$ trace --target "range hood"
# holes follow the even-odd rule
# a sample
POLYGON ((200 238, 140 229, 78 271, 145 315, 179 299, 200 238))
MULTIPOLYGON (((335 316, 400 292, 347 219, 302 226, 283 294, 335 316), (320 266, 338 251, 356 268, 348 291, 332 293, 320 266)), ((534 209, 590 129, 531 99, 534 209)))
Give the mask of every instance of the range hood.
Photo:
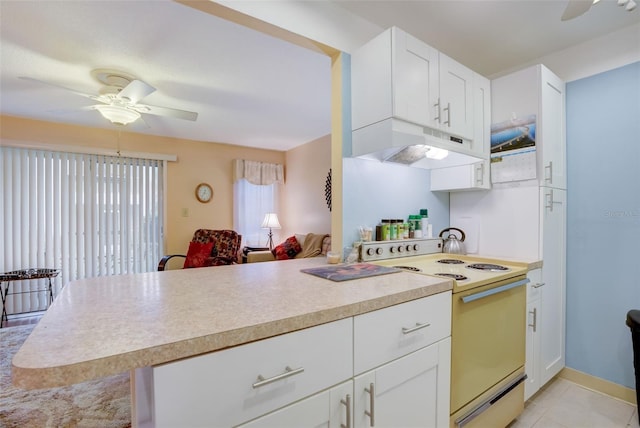
POLYGON ((435 129, 421 126, 395 118, 390 118, 353 131, 352 136, 352 157, 402 164, 418 168, 432 169, 473 164, 484 160, 471 150, 471 141, 451 135, 435 129), (448 151, 446 157, 440 159, 443 150, 448 151))

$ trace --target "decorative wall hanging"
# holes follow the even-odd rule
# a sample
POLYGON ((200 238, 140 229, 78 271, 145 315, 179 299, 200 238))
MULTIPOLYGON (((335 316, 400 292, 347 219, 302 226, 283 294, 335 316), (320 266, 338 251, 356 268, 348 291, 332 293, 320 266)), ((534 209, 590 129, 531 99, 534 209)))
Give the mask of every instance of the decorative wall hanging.
POLYGON ((326 203, 330 212, 332 209, 331 197, 332 193, 332 172, 331 168, 330 168, 327 175, 325 186, 325 193, 326 203))

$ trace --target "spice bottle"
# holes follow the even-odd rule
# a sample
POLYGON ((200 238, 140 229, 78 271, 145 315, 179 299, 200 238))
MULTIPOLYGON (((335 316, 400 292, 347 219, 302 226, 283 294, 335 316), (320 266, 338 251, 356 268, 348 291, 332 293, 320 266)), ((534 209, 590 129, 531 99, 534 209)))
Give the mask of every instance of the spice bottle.
POLYGON ((397 240, 398 238, 398 225, 396 221, 396 220, 391 219, 393 220, 390 220, 390 240, 397 240))
POLYGON ((382 219, 382 238, 381 240, 385 241, 390 240, 390 220, 388 219, 382 219))
POLYGON ((428 210, 426 209, 421 209, 420 212, 422 222, 421 223, 422 234, 424 238, 430 238, 429 234, 428 233, 428 223, 429 225, 428 218, 428 210))

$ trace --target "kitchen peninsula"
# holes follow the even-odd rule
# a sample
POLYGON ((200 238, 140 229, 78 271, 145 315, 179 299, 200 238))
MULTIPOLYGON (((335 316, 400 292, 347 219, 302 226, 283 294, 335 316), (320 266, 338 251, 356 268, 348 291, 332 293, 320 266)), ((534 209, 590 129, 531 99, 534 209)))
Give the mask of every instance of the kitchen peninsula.
MULTIPOLYGON (((343 359, 350 370, 344 381, 352 382, 353 366, 359 364, 358 351, 353 351, 360 341, 365 347, 368 334, 382 340, 382 332, 375 329, 368 332, 368 323, 387 325, 392 320, 407 323, 406 317, 418 313, 435 319, 412 319, 411 327, 421 322, 434 324, 414 335, 403 338, 401 354, 390 356, 407 358, 433 348, 441 361, 448 360, 449 346, 434 347, 436 340, 447 344, 450 331, 451 280, 402 272, 343 282, 334 282, 303 273, 299 270, 325 265, 323 257, 274 263, 228 266, 95 278, 72 282, 62 291, 13 360, 14 385, 24 388, 44 388, 70 384, 135 369, 137 409, 134 413, 134 425, 151 419, 156 426, 163 425, 154 420, 153 411, 172 412, 163 404, 154 406, 155 397, 149 395, 149 378, 161 382, 164 368, 175 369, 196 386, 199 372, 189 372, 200 359, 227 355, 231 352, 281 339, 294 338, 275 354, 294 355, 308 348, 331 346, 333 340, 348 353, 343 359), (357 330, 359 323, 363 326, 361 338, 357 330), (376 314, 385 314, 384 319, 376 320, 376 314)), ((290 379, 266 386, 271 397, 281 389, 297 389, 293 374, 290 379)), ((223 370, 230 373, 251 370, 239 359, 233 359, 223 370)), ((271 358, 269 351, 254 349, 250 354, 266 362, 271 358)), ((330 366, 338 363, 332 349, 324 349, 327 353, 322 357, 330 366)), ((255 373, 253 383, 254 401, 261 375, 272 376, 276 373, 255 373)), ((386 362, 381 360, 361 363, 362 372, 386 362)), ((228 383, 209 386, 224 397, 228 383)), ((438 381, 448 397, 448 374, 438 381)), ((319 377, 312 367, 307 369, 309 376, 319 377)), ((322 385, 317 390, 327 389, 335 384, 322 385)), ((284 376, 297 369, 287 367, 284 376)), ((246 415, 248 420, 263 413, 246 415)), ((438 416, 448 418, 448 400, 445 415, 438 416)), ((448 371, 448 361, 442 369, 448 371)), ((295 396, 295 401, 307 396, 295 396)))

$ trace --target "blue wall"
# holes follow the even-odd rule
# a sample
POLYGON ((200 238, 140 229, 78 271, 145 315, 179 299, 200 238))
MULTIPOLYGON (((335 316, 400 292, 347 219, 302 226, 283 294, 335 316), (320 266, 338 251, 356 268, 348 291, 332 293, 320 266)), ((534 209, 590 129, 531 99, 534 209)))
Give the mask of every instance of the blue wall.
POLYGON ((567 321, 566 362, 569 367, 634 389, 633 356, 630 331, 625 324, 626 312, 631 309, 640 309, 640 62, 570 83, 566 86, 567 100, 568 215, 567 224, 567 321))
POLYGON ((419 214, 420 208, 427 208, 429 212, 429 220, 433 225, 434 236, 449 225, 449 192, 430 192, 430 174, 429 170, 354 158, 343 158, 343 228, 344 240, 347 245, 359 239, 358 226, 375 226, 383 218, 407 219, 409 214, 419 214))

